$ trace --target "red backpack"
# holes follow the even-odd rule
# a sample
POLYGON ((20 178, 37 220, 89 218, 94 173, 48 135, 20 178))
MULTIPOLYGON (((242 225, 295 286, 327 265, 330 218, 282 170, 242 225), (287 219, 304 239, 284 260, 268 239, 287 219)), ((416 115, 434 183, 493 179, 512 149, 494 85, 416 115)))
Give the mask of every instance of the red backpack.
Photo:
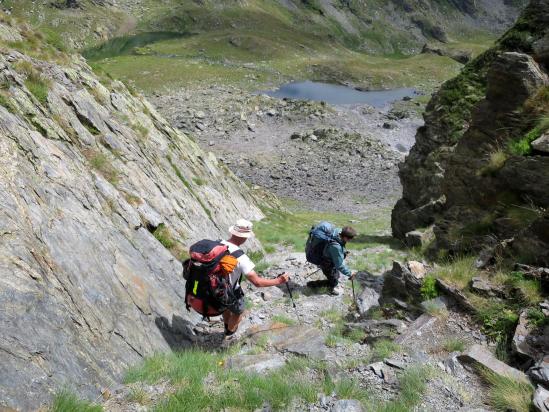
POLYGON ((220 242, 204 239, 192 245, 189 250, 190 258, 184 262, 184 277, 186 281, 186 306, 187 310, 193 309, 205 317, 217 316, 226 310, 227 306, 235 302, 237 298, 230 277, 238 263, 237 259, 245 253, 239 249, 231 254, 227 246, 220 242))

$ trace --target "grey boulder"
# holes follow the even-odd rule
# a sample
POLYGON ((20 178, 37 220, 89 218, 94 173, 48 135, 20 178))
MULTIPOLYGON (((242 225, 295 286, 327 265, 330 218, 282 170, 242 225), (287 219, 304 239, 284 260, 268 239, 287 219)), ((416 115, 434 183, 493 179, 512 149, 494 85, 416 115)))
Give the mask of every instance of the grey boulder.
POLYGON ((336 401, 331 410, 331 412, 363 412, 364 410, 361 403, 357 400, 338 400, 340 401, 336 401))
POLYGON ((549 412, 549 390, 548 390, 541 386, 538 386, 534 394, 533 401, 534 406, 537 411, 542 412, 549 412))
POLYGON ((259 354, 257 355, 239 355, 228 358, 225 365, 229 369, 240 370, 248 372, 261 373, 272 371, 281 368, 285 363, 284 357, 278 354, 259 354))
POLYGON ((365 314, 371 309, 379 306, 379 299, 380 295, 373 288, 365 287, 363 291, 357 299, 357 304, 360 314, 365 314))

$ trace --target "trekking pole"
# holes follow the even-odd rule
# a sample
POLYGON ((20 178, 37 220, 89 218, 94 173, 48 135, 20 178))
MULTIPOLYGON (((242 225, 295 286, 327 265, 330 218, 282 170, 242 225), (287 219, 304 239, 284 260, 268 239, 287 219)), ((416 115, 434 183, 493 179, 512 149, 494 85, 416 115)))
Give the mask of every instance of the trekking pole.
MULTIPOLYGON (((300 318, 295 301, 290 287, 288 282, 285 283, 290 297, 292 304, 296 314, 299 324, 302 324, 301 318, 300 318)), ((278 274, 277 278, 283 275, 283 273, 279 275, 278 274)))
POLYGON ((352 292, 354 305, 358 313, 360 313, 359 310, 357 301, 355 292, 354 283, 354 277, 351 277, 352 292))
POLYGON ((322 269, 320 268, 315 271, 311 273, 304 277, 304 279, 308 279, 309 278, 313 275, 317 273, 322 269))

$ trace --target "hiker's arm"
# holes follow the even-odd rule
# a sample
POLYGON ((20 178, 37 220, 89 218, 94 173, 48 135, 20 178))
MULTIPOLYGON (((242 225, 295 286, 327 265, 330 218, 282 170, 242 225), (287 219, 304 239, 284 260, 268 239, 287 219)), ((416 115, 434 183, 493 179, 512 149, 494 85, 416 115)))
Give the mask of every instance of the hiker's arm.
POLYGON ((252 271, 246 275, 247 279, 255 286, 259 288, 263 287, 267 287, 280 285, 287 282, 288 278, 287 274, 281 276, 274 279, 269 279, 263 278, 254 271, 252 271))
POLYGON ((338 245, 330 245, 327 251, 331 261, 333 264, 335 269, 340 272, 347 277, 351 277, 352 273, 351 271, 345 263, 343 249, 338 245))

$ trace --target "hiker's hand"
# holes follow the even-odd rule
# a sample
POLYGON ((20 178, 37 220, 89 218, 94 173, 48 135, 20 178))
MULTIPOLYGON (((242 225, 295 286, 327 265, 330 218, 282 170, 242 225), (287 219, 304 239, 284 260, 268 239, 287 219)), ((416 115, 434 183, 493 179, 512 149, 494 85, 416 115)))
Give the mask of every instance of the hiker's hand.
POLYGON ((357 271, 353 271, 350 276, 349 279, 352 280, 356 277, 357 273, 357 271))
POLYGON ((288 273, 284 273, 280 275, 279 276, 278 278, 280 283, 278 284, 283 284, 288 282, 290 277, 290 274, 288 273))

